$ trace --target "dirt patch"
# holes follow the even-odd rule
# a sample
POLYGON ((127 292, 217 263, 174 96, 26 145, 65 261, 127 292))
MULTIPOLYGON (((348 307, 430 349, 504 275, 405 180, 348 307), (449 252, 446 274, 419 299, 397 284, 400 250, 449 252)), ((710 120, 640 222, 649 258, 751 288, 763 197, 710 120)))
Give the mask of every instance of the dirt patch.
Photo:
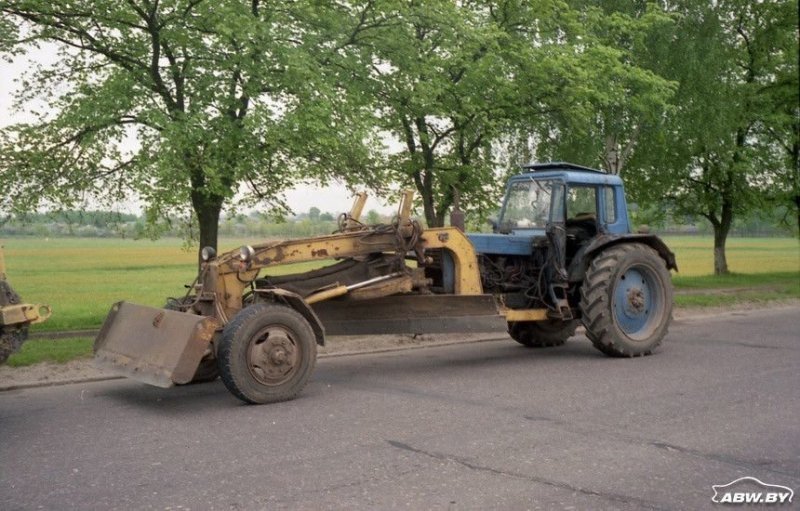
MULTIPOLYGON (((347 336, 332 336, 326 339, 326 346, 318 348, 320 358, 362 353, 390 351, 420 347, 445 345, 449 344, 481 341, 505 338, 505 333, 494 334, 431 334, 415 335, 347 336)), ((110 379, 117 376, 111 371, 95 367, 92 359, 78 359, 63 364, 43 363, 20 367, 0 366, 0 391, 12 389, 110 379)))
POLYGON ((736 295, 744 293, 761 292, 778 292, 784 289, 784 286, 770 285, 763 286, 738 287, 728 288, 711 288, 685 289, 675 290, 675 296, 698 295, 714 295, 718 296, 723 295, 736 295))

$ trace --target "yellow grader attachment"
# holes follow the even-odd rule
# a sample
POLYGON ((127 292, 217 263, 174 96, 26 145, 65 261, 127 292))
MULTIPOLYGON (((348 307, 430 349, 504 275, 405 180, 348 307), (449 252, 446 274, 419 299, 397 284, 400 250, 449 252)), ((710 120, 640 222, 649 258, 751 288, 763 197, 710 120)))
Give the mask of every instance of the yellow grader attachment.
POLYGON ((469 332, 501 332, 506 330, 505 309, 491 296, 483 292, 476 253, 468 238, 457 227, 424 229, 410 217, 412 192, 403 195, 396 219, 389 225, 366 226, 359 220, 367 194, 359 194, 350 213, 342 215, 336 234, 247 246, 218 256, 211 247, 203 249, 200 273, 184 298, 169 301, 169 311, 122 302, 114 305, 94 344, 96 359, 101 365, 114 367, 127 376, 161 387, 214 378, 219 374, 232 394, 249 403, 263 403, 291 399, 303 388, 313 369, 317 345, 324 344, 326 334, 359 334, 469 332), (271 267, 302 262, 320 262, 322 268, 302 273, 278 276, 269 274, 271 267))
POLYGON ((125 302, 114 304, 98 336, 95 346, 97 366, 112 368, 130 377, 158 387, 169 387, 175 384, 185 384, 191 381, 213 337, 218 325, 213 318, 189 314, 181 312, 142 306, 125 302))
POLYGON ((23 303, 20 297, 13 289, 7 279, 3 248, 0 245, 0 364, 4 363, 12 353, 16 352, 27 338, 29 325, 43 322, 51 315, 50 307, 46 305, 23 303))

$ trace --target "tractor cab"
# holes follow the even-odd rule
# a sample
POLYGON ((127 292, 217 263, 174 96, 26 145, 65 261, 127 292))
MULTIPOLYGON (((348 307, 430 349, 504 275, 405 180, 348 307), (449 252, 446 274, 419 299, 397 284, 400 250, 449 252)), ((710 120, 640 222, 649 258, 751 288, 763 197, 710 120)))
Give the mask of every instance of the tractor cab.
POLYGON ((568 256, 576 251, 578 247, 599 234, 626 234, 630 232, 623 184, 619 176, 611 175, 596 170, 565 162, 551 162, 523 166, 525 172, 509 180, 499 217, 493 224, 493 234, 469 234, 478 253, 517 255, 529 255, 535 238, 544 237, 549 226, 563 225, 566 231, 568 256))

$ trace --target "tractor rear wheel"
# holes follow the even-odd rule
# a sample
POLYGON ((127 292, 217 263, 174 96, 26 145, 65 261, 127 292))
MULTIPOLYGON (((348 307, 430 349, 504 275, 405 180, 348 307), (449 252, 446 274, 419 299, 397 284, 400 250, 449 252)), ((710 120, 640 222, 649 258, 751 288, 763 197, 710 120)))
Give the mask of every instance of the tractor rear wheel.
MULTIPOLYGON (((207 351, 201 360, 199 365, 192 378, 187 384, 205 383, 216 380, 219 376, 219 372, 213 347, 210 343, 207 351)), ((187 306, 194 300, 191 296, 178 299, 170 298, 163 308, 169 310, 187 312, 187 306)))
POLYGON ((610 247, 599 254, 593 259, 588 269, 582 286, 580 307, 587 336, 598 350, 610 356, 629 357, 648 355, 660 344, 666 334, 671 318, 673 303, 673 291, 669 272, 663 259, 649 246, 638 243, 626 243, 610 247))
POLYGON ((533 322, 528 321, 524 322, 509 322, 509 326, 508 330, 509 334, 514 340, 527 347, 536 348, 551 347, 563 345, 569 337, 573 335, 578 325, 578 321, 545 320, 533 322))
POLYGON ((222 381, 230 392, 243 401, 255 404, 271 403, 292 399, 304 388, 313 370, 316 360, 316 338, 308 321, 299 313, 290 307, 268 303, 257 303, 242 310, 224 328, 218 350, 218 358, 222 381))

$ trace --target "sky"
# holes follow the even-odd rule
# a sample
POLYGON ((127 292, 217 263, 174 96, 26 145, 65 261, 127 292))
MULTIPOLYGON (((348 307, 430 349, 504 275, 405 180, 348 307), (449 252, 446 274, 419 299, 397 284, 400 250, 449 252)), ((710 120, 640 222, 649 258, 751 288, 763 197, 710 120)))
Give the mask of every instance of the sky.
MULTIPOLYGON (((0 127, 32 120, 24 107, 20 110, 15 109, 13 103, 14 92, 18 90, 18 82, 25 71, 38 63, 52 62, 56 57, 54 47, 46 47, 15 58, 12 62, 0 61, 0 127)), ((326 186, 300 184, 286 191, 286 203, 290 205, 295 213, 307 212, 311 207, 317 207, 322 211, 336 215, 350 210, 353 200, 353 194, 342 184, 333 183, 326 186)), ((395 212, 397 206, 373 196, 368 201, 364 211, 373 209, 383 214, 390 214, 395 212)), ((122 209, 138 214, 141 206, 133 200, 130 204, 120 205, 122 209)))

